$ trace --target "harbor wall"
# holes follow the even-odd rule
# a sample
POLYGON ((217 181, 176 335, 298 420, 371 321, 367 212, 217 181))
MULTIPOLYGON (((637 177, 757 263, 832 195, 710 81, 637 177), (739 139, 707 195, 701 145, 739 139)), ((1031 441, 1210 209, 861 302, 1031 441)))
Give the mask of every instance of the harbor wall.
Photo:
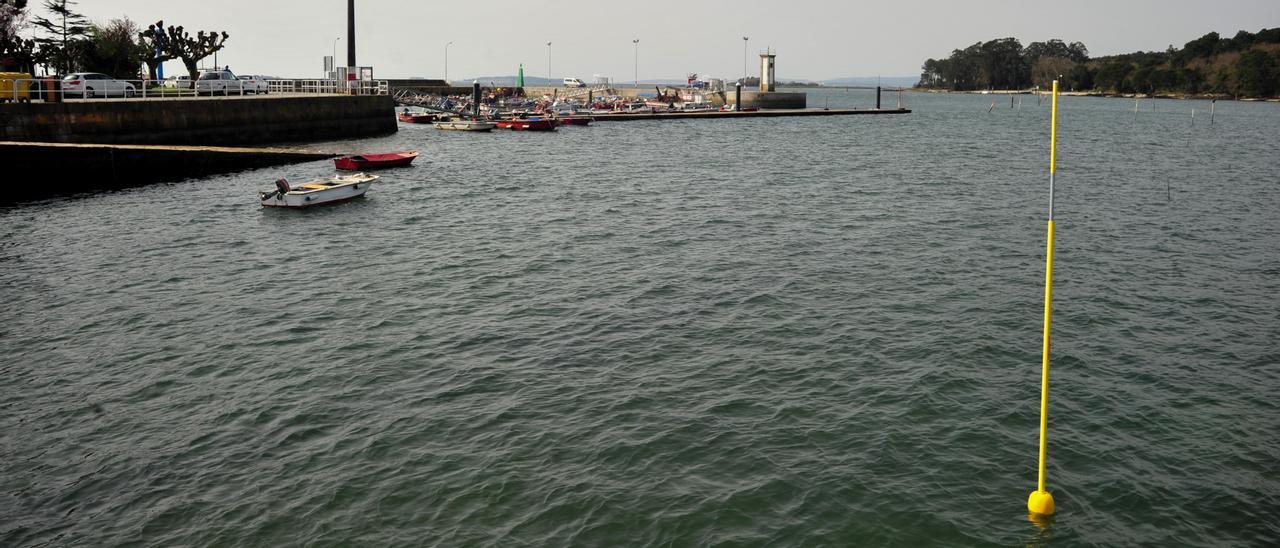
POLYGON ((248 145, 345 139, 393 133, 398 129, 391 96, 316 95, 312 96, 279 96, 188 99, 80 101, 61 103, 0 104, 0 141, 17 141, 67 143, 243 146, 248 145))
MULTIPOLYGON (((386 81, 393 96, 398 91, 409 91, 417 93, 440 95, 471 95, 472 89, 469 82, 464 85, 453 85, 449 82, 437 79, 392 79, 386 81)), ((491 87, 487 83, 481 82, 487 88, 491 87)))

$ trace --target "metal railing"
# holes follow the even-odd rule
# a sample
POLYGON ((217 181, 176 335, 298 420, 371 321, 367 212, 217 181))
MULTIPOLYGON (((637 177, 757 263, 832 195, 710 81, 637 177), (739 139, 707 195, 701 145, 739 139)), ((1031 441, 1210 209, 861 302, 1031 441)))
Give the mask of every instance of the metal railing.
POLYGON ((27 79, 0 79, 0 102, 47 102, 80 101, 103 99, 143 99, 154 100, 172 98, 250 96, 268 94, 313 94, 368 95, 389 95, 389 87, 386 80, 342 81, 320 79, 316 80, 133 80, 82 80, 70 89, 65 88, 66 80, 54 78, 31 78, 27 79))

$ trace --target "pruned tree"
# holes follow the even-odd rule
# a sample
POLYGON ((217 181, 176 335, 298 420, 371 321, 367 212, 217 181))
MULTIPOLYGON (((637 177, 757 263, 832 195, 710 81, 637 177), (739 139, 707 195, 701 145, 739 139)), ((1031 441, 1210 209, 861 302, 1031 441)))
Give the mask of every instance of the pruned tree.
POLYGON ((68 0, 45 0, 43 6, 53 17, 36 16, 32 21, 33 25, 45 31, 47 37, 36 40, 41 44, 41 55, 46 61, 65 73, 71 71, 75 63, 78 51, 82 49, 78 43, 88 38, 91 27, 87 18, 71 9, 75 2, 68 0))
POLYGON ((140 45, 146 50, 143 54, 143 61, 147 66, 150 80, 157 79, 158 69, 163 62, 177 58, 172 52, 169 40, 162 20, 148 26, 147 30, 139 33, 138 39, 140 45))
POLYGON ((194 38, 181 26, 171 26, 166 29, 167 52, 177 59, 181 59, 187 69, 192 80, 196 80, 198 76, 198 62, 223 48, 229 35, 225 32, 212 31, 208 33, 200 30, 194 38))

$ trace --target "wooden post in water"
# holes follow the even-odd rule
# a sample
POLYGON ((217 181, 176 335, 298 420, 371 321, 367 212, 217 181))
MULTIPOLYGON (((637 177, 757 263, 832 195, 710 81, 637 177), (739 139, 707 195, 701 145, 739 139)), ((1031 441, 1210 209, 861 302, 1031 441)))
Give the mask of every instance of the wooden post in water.
POLYGON ((1049 180, 1049 203, 1047 229, 1046 273, 1043 330, 1042 363, 1042 389, 1040 411, 1040 431, 1038 477, 1037 489, 1030 494, 1027 504, 1029 512, 1034 516, 1049 516, 1055 514, 1055 506, 1053 498, 1046 488, 1047 432, 1047 421, 1049 386, 1050 344, 1052 301, 1052 287, 1054 236, 1054 221, 1053 208, 1056 165, 1056 140, 1058 113, 1058 80, 1053 81, 1053 101, 1051 119, 1051 142, 1049 180))
POLYGON ((881 86, 878 85, 876 88, 876 109, 879 110, 881 109, 881 86))
POLYGON ((1216 102, 1216 99, 1215 99, 1211 101, 1211 108, 1210 110, 1211 114, 1210 123, 1211 127, 1214 123, 1215 113, 1216 102))

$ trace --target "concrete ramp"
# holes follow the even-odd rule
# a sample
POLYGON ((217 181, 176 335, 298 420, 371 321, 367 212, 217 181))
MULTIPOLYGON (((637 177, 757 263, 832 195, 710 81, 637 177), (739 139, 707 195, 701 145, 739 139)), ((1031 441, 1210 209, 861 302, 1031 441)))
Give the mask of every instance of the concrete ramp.
MULTIPOLYGON (((280 165, 331 159, 338 154, 300 149, 184 146, 78 144, 0 141, 0 160, 6 167, 0 197, 0 204, 91 191, 117 189, 159 182, 280 165)), ((272 181, 264 180, 261 186, 268 187, 272 181)))

